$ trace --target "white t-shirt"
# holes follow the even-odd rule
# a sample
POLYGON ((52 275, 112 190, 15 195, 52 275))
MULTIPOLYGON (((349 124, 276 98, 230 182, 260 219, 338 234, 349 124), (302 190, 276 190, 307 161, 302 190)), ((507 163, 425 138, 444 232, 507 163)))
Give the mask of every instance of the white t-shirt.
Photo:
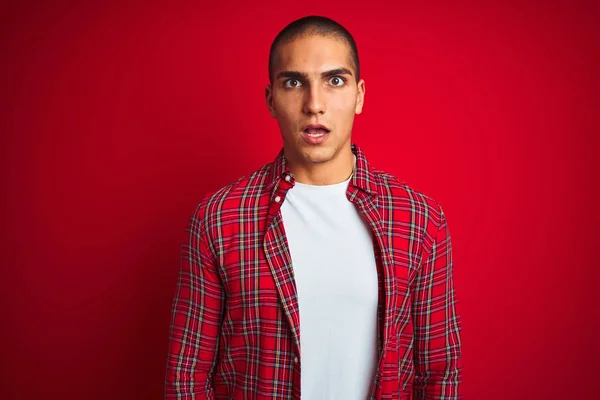
POLYGON ((364 221, 355 207, 345 196, 350 179, 344 182, 325 186, 314 186, 296 182, 294 187, 289 190, 281 207, 283 223, 288 241, 298 296, 300 325, 301 396, 307 400, 363 400, 367 399, 377 363, 377 315, 378 293, 377 270, 371 233, 368 223, 364 221))

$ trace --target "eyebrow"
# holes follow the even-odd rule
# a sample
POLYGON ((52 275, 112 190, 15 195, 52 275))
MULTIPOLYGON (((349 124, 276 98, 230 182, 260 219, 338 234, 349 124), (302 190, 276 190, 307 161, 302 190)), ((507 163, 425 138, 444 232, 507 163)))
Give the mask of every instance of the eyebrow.
MULTIPOLYGON (((282 71, 277 75, 277 79, 282 78, 304 79, 308 79, 308 74, 295 71, 282 71)), ((325 78, 337 75, 348 75, 352 76, 352 72, 346 68, 338 68, 321 73, 321 78, 325 78)))

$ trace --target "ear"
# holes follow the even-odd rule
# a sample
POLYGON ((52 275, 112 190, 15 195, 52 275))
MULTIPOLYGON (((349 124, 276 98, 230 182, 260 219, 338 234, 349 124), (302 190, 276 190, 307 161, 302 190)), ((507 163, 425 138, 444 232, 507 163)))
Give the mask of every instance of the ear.
POLYGON ((275 110, 273 102, 273 93, 271 84, 267 84, 265 88, 265 98, 267 106, 272 117, 275 118, 276 116, 275 110))
POLYGON ((355 114, 361 114, 364 103, 365 89, 365 83, 363 79, 361 79, 357 84, 357 88, 358 88, 356 105, 355 110, 355 114))

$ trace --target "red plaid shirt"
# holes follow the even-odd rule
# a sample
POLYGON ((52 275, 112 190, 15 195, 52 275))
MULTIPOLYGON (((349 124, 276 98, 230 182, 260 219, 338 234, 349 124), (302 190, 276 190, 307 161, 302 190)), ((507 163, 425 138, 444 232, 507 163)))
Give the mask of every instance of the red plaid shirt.
MULTIPOLYGON (((166 381, 166 399, 300 399, 300 376, 301 372, 299 311, 292 265, 280 209, 288 190, 294 186, 294 178, 287 167, 282 149, 274 162, 204 198, 198 206, 189 226, 189 242, 183 247, 181 268, 173 308, 166 381)), ((452 273, 452 249, 446 218, 439 204, 388 174, 371 167, 359 147, 352 145, 356 160, 355 170, 347 190, 347 196, 372 228, 379 279, 378 366, 372 382, 371 399, 458 399, 462 368, 459 313, 457 313, 452 273)))

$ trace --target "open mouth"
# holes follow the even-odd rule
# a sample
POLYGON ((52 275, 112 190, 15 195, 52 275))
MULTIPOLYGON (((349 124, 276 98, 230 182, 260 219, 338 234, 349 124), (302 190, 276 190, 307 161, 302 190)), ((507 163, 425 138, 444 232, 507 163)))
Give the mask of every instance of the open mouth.
POLYGON ((308 144, 315 145, 320 144, 327 140, 329 136, 330 130, 324 126, 319 124, 310 124, 312 125, 307 125, 303 131, 303 135, 305 140, 308 144))
POLYGON ((330 131, 325 128, 308 128, 304 130, 304 133, 308 136, 312 138, 316 138, 321 137, 329 133, 330 131))

